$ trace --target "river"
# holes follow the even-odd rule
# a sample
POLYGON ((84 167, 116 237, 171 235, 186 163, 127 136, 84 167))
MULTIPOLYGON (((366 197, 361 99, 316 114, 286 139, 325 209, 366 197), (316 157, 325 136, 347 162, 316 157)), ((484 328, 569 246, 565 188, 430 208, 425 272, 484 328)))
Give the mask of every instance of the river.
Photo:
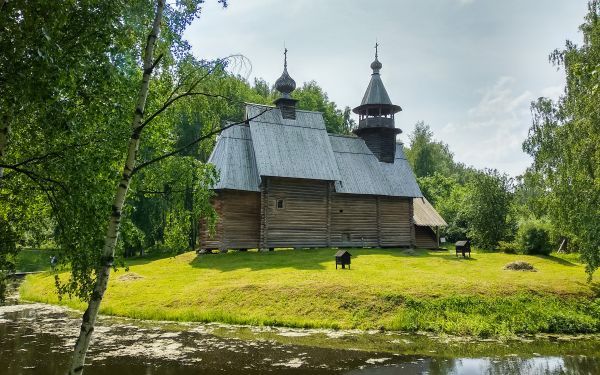
MULTIPOLYGON (((313 330, 189 323, 153 322, 101 316, 97 323, 85 371, 85 375, 156 374, 346 374, 350 375, 425 374, 437 375, 458 374, 545 374, 600 374, 600 338, 596 336, 569 337, 563 336, 526 337, 508 341, 467 339, 463 338, 381 332, 313 330)), ((63 374, 67 366, 70 352, 79 328, 81 314, 66 308, 42 304, 18 303, 14 297, 8 304, 0 307, 0 374, 12 375, 31 374, 63 374)))

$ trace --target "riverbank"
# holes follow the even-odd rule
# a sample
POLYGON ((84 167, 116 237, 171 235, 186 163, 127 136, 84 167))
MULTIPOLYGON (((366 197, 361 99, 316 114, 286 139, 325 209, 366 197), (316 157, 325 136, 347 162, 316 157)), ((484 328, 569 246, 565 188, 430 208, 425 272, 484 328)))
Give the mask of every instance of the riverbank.
MULTIPOLYGON (((94 340, 87 357, 86 373, 98 375, 112 374, 181 375, 202 373, 239 374, 253 375, 262 374, 359 374, 364 375, 432 373, 441 374, 473 373, 473 368, 478 369, 477 373, 528 374, 547 375, 597 373, 600 365, 597 335, 544 337, 534 336, 507 341, 372 331, 339 331, 319 329, 295 329, 271 327, 236 326, 212 323, 164 322, 135 320, 100 315, 97 322, 94 340)), ((6 359, 3 363, 3 375, 21 375, 26 370, 42 375, 64 374, 79 329, 81 314, 64 307, 35 303, 18 305, 0 306, 0 350, 6 359)))
MULTIPOLYGON (((548 257, 513 255, 498 253, 474 253, 471 259, 456 258, 452 253, 419 250, 414 252, 391 249, 353 249, 352 270, 336 270, 331 249, 314 250, 285 250, 268 253, 244 252, 198 256, 194 253, 154 260, 138 259, 131 262, 129 272, 119 271, 113 274, 100 313, 142 319, 206 322, 310 328, 381 330, 412 332, 420 331, 468 336, 489 337, 542 333, 600 333, 600 306, 594 291, 597 285, 587 283, 583 267, 572 254, 548 257), (510 271, 502 269, 506 264, 518 259, 533 264, 538 272, 510 271)), ((54 291, 54 275, 42 274, 27 277, 19 292, 24 300, 65 305, 78 309, 85 307, 80 301, 68 299, 59 300, 54 291)))

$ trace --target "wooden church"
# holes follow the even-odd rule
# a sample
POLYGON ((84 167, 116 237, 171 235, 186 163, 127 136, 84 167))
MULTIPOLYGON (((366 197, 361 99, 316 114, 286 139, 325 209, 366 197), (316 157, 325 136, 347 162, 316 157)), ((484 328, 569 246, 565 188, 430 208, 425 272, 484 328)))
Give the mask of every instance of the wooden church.
MULTIPOLYGON (((220 181, 214 186, 215 196, 213 204, 218 214, 216 231, 210 234, 205 226, 201 228, 200 251, 258 248, 263 250, 279 248, 344 247, 414 247, 417 243, 414 210, 414 199, 421 201, 422 195, 410 166, 396 137, 402 131, 395 127, 395 114, 401 111, 401 107, 392 103, 381 79, 380 72, 382 65, 376 56, 371 65, 371 79, 360 105, 352 110, 359 116, 358 127, 353 131, 356 136, 345 136, 327 133, 322 113, 296 109, 297 101, 290 96, 297 85, 288 73, 286 59, 281 77, 276 81, 275 88, 281 94, 272 106, 246 104, 246 122, 227 129, 220 134, 209 160, 220 171, 220 181)), ((435 238, 435 232, 421 230, 430 241, 435 238)), ((420 227, 428 227, 428 223, 421 220, 420 227)))

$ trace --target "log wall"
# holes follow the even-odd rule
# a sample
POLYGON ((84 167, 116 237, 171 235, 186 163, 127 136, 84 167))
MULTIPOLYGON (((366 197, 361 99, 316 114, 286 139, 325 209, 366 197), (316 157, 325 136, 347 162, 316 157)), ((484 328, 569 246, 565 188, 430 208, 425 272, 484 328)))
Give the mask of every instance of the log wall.
POLYGON ((325 181, 276 178, 269 178, 267 184, 268 196, 266 204, 266 217, 267 223, 265 237, 265 247, 326 247, 328 242, 327 217, 328 193, 329 183, 325 181), (277 208, 277 200, 283 200, 283 208, 277 208))
POLYGON ((437 238, 435 233, 430 227, 424 226, 415 226, 416 246, 420 248, 430 249, 434 249, 438 247, 437 242, 437 238))
POLYGON ((331 245, 337 247, 350 247, 379 246, 377 207, 377 198, 374 196, 363 195, 333 194, 331 202, 331 245))
POLYGON ((220 191, 214 199, 213 206, 217 212, 218 218, 215 235, 209 237, 208 228, 204 222, 201 229, 201 249, 257 248, 259 246, 260 232, 260 193, 237 191, 220 191))
POLYGON ((220 191, 215 199, 213 204, 219 216, 216 234, 210 238, 204 225, 201 229, 201 249, 223 249, 291 247, 295 248, 314 247, 407 247, 415 245, 415 231, 412 218, 413 214, 412 199, 408 198, 360 195, 340 194, 334 193, 332 183, 324 181, 296 179, 276 178, 263 178, 261 193, 234 191, 220 191), (276 206, 279 200, 283 200, 283 207, 276 206))

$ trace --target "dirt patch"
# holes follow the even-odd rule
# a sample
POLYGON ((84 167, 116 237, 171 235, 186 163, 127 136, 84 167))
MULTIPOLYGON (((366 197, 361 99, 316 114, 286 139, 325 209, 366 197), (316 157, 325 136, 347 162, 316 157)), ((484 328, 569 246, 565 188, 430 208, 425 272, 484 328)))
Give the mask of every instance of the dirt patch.
POLYGON ((133 281, 137 280, 144 279, 144 277, 136 273, 132 272, 127 272, 119 277, 118 280, 121 281, 133 281))
POLYGON ((416 253, 415 251, 411 249, 406 249, 408 250, 404 250, 403 249, 402 254, 407 255, 415 255, 416 253))
POLYGON ((525 271, 529 271, 534 272, 538 271, 534 268, 534 266, 527 262, 521 261, 516 261, 507 264, 504 266, 504 270, 525 271))

